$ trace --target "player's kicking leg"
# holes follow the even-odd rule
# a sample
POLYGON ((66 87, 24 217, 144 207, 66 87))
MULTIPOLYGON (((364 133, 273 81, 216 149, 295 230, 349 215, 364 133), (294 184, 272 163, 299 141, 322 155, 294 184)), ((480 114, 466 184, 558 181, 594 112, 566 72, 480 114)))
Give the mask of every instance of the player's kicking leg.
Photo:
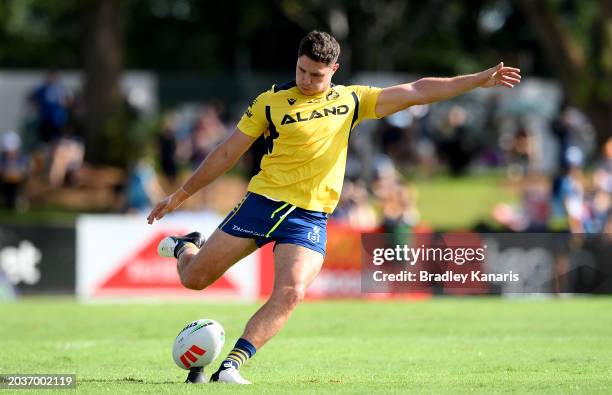
POLYGON ((282 328, 298 304, 302 300, 307 289, 320 271, 323 261, 323 255, 310 249, 295 244, 278 244, 275 249, 275 275, 273 291, 269 299, 253 316, 247 323, 244 333, 218 369, 211 377, 211 381, 242 384, 249 384, 251 383, 240 376, 239 367, 247 360, 282 328))
MULTIPOLYGON (((253 239, 235 237, 217 229, 206 242, 197 231, 184 236, 170 236, 163 239, 158 246, 158 251, 161 256, 178 258, 177 268, 181 282, 188 289, 201 290, 209 286, 219 278, 234 264, 254 251, 257 247, 253 239)), ((187 378, 186 383, 201 383, 206 381, 202 368, 192 368, 187 378)))
POLYGON ((205 243, 197 231, 181 237, 175 236, 169 236, 162 240, 157 248, 160 256, 175 257, 179 260, 177 267, 181 283, 187 288, 197 290, 204 289, 216 281, 234 264, 254 251, 257 247, 253 239, 235 237, 217 229, 205 243))

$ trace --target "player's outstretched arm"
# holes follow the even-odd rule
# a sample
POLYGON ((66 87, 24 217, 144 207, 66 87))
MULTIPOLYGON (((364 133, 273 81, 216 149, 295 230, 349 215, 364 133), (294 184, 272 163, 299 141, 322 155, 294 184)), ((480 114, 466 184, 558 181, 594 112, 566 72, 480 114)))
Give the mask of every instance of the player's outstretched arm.
POLYGON ((381 117, 389 115, 413 105, 428 104, 457 96, 479 87, 485 88, 499 86, 510 88, 519 83, 521 79, 520 70, 516 68, 503 66, 503 62, 493 67, 478 73, 447 78, 437 78, 433 77, 423 78, 411 83, 393 86, 383 89, 379 96, 376 106, 376 114, 381 117))
POLYGON ((255 139, 243 133, 237 129, 209 154, 185 183, 176 191, 159 202, 153 209, 147 218, 148 223, 152 224, 155 220, 159 220, 166 214, 173 211, 192 195, 224 173, 228 170, 232 168, 237 161, 248 149, 253 143, 255 139))

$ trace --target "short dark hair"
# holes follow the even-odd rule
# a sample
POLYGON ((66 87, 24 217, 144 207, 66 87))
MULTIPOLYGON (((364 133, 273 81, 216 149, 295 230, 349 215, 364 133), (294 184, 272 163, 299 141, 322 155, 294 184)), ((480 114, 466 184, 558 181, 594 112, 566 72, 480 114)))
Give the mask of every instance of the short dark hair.
POLYGON ((315 30, 310 32, 302 40, 298 52, 298 57, 305 55, 315 61, 324 63, 329 66, 337 62, 340 52, 340 46, 334 37, 327 33, 315 30))

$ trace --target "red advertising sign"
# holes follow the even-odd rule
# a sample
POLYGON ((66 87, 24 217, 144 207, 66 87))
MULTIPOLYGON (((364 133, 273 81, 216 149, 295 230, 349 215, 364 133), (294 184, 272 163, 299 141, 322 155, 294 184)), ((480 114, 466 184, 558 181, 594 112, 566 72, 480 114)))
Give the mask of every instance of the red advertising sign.
MULTIPOLYGON (((132 254, 123 259, 115 271, 98 286, 95 292, 95 296, 108 296, 138 293, 139 289, 145 293, 157 292, 179 294, 194 294, 193 290, 186 289, 181 283, 177 271, 175 259, 160 257, 157 252, 158 243, 169 233, 165 232, 153 234, 144 245, 138 246, 132 254)), ((207 293, 214 292, 232 293, 237 291, 237 287, 227 276, 223 276, 206 290, 207 293)), ((186 232, 172 232, 177 235, 186 232)))

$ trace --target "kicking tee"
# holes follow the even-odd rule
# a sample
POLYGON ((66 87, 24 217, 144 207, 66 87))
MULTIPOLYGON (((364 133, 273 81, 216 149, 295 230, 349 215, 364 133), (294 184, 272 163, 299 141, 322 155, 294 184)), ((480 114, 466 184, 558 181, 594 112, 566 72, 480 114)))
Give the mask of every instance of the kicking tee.
POLYGON ((331 213, 338 203, 344 178, 349 134, 361 120, 377 118, 375 108, 378 97, 382 89, 372 87, 355 85, 349 86, 332 86, 325 92, 310 96, 303 95, 296 86, 295 81, 281 85, 276 85, 253 100, 237 125, 239 130, 250 137, 257 138, 264 134, 267 152, 262 159, 260 172, 250 180, 248 191, 289 203, 303 209, 331 213))

